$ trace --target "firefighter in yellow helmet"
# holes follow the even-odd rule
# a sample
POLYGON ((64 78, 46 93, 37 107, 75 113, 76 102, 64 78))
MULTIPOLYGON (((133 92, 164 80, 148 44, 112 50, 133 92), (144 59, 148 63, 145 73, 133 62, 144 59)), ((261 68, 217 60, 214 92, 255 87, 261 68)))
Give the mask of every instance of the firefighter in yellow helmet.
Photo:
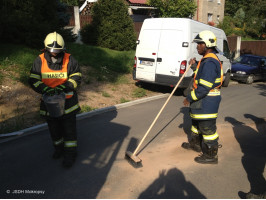
MULTIPOLYGON (((218 114, 218 110, 221 99, 220 89, 223 79, 222 65, 217 56, 216 53, 220 52, 217 46, 216 36, 210 31, 206 30, 201 32, 192 41, 197 43, 197 52, 204 57, 197 63, 197 65, 194 77, 193 88, 183 102, 185 106, 190 106, 190 116, 192 120, 191 135, 189 142, 184 142, 182 145, 183 148, 192 150, 204 153, 200 156, 195 158, 195 162, 206 164, 214 164, 218 163, 218 141, 219 137, 216 126, 216 121, 218 114)), ((191 59, 189 63, 196 64, 195 59, 191 59)))
POLYGON ((42 97, 40 104, 40 114, 46 119, 55 150, 53 156, 54 160, 63 157, 63 167, 71 167, 75 161, 77 153, 77 143, 76 120, 76 115, 80 108, 76 90, 81 81, 81 72, 78 63, 71 54, 65 52, 65 45, 63 37, 56 32, 54 32, 47 35, 44 41, 45 48, 43 53, 36 58, 31 69, 29 83, 34 91, 43 95, 48 95, 52 96, 56 94, 65 93, 65 105, 63 115, 58 117, 54 117, 48 111, 42 97))

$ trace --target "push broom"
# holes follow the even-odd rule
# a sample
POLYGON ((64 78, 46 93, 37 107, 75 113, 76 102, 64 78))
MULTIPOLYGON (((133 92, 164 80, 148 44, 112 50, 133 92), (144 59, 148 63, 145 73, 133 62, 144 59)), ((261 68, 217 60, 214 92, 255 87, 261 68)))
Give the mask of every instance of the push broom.
POLYGON ((160 115, 164 109, 165 107, 168 103, 170 99, 173 95, 176 90, 186 74, 190 68, 191 66, 191 64, 190 64, 185 72, 180 79, 171 93, 166 101, 157 115, 154 120, 145 134, 137 147, 133 153, 129 151, 128 150, 125 154, 125 159, 129 161, 130 164, 135 167, 141 167, 142 165, 142 161, 137 155, 137 153, 142 144, 149 133, 156 122, 160 115))

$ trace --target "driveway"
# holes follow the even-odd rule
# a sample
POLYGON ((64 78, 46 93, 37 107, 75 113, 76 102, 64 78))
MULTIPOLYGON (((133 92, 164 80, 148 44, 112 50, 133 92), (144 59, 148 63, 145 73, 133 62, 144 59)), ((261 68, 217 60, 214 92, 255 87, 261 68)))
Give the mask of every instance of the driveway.
POLYGON ((84 198, 88 199, 93 198, 123 199, 150 198, 180 199, 191 198, 231 199, 240 198, 249 191, 258 192, 266 191, 265 170, 266 154, 266 110, 266 83, 257 83, 252 85, 233 85, 222 90, 222 101, 218 121, 218 132, 221 136, 219 141, 223 147, 219 149, 219 163, 215 165, 201 165, 194 162, 194 158, 199 153, 184 150, 179 146, 186 140, 189 132, 190 122, 188 115, 188 108, 183 108, 182 103, 184 96, 174 96, 166 107, 141 148, 139 156, 142 160, 143 168, 133 168, 124 158, 125 152, 129 150, 133 151, 155 117, 165 101, 166 97, 138 104, 117 109, 111 109, 107 112, 88 117, 84 116, 78 120, 78 136, 79 152, 77 161, 71 169, 66 170, 61 167, 61 160, 53 160, 51 156, 53 152, 48 132, 45 128, 35 133, 9 141, 0 144, 0 177, 1 183, 0 198, 84 198))

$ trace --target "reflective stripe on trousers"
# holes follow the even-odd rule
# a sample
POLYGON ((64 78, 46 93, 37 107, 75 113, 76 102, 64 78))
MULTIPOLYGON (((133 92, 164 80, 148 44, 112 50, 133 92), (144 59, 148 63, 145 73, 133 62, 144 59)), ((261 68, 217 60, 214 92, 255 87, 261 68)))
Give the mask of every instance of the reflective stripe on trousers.
POLYGON ((54 145, 57 146, 63 143, 65 141, 63 140, 65 139, 61 138, 58 140, 54 141, 54 145))
POLYGON ((196 119, 216 119, 218 115, 218 113, 208 114, 194 114, 190 113, 191 118, 196 119))
POLYGON ((65 141, 64 143, 64 147, 68 147, 66 148, 73 147, 77 147, 77 141, 65 141))

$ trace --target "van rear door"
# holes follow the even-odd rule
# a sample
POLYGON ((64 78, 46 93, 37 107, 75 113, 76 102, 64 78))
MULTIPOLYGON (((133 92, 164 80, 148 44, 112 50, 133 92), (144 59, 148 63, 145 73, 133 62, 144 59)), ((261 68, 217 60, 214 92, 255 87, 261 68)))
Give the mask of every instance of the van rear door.
POLYGON ((183 36, 183 32, 179 30, 173 30, 162 30, 160 39, 159 46, 157 62, 156 74, 160 74, 166 76, 179 76, 180 65, 182 61, 181 60, 186 54, 187 48, 183 48, 182 46, 183 36))
POLYGON ((136 79, 150 82, 154 82, 155 80, 155 76, 156 66, 157 56, 158 46, 160 38, 160 30, 157 30, 146 29, 142 30, 139 38, 137 47, 136 52, 136 79))

